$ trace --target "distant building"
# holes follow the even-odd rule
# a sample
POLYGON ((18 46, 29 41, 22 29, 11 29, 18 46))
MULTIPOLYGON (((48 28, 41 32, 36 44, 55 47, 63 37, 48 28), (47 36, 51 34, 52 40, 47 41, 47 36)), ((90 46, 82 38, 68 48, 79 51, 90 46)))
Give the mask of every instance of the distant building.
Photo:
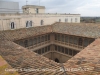
POLYGON ((45 6, 41 6, 33 5, 24 5, 26 6, 22 6, 23 12, 24 13, 45 13, 45 6))
MULTIPOLYGON (((4 11, 2 12, 4 13, 0 13, 0 31, 5 30, 11 30, 23 28, 28 28, 37 26, 50 25, 57 22, 61 22, 72 23, 80 23, 80 14, 75 14, 59 13, 45 13, 45 6, 31 5, 26 5, 22 6, 23 13, 16 13, 18 12, 17 7, 18 4, 15 2, 15 5, 12 1, 10 5, 10 2, 9 5, 6 6, 3 8, 7 8, 7 6, 8 6, 9 9, 4 11), (12 9, 14 10, 9 10, 12 9)), ((7 4, 6 3, 4 4, 3 2, 3 6, 7 4)))
POLYGON ((19 13, 19 3, 17 2, 10 2, 4 1, 0 1, 0 13, 19 13))

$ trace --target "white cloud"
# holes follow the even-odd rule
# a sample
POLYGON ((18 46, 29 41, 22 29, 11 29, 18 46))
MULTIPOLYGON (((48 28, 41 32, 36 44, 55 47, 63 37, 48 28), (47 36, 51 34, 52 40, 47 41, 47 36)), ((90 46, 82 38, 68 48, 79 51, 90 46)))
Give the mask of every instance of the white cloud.
MULTIPOLYGON (((46 12, 51 13, 56 13, 54 12, 61 13, 74 13, 72 14, 76 13, 81 14, 83 16, 100 16, 100 9, 99 11, 100 7, 100 0, 40 0, 40 5, 47 7, 46 8, 46 12)), ((21 6, 22 6, 26 4, 26 0, 0 0, 1 1, 10 1, 19 2, 20 8, 21 10, 21 6)), ((28 4, 35 5, 39 5, 39 0, 28 0, 28 4)))
POLYGON ((100 16, 100 12, 99 7, 100 9, 100 2, 97 1, 99 0, 91 0, 93 1, 88 1, 87 3, 82 6, 76 8, 75 11, 80 13, 84 16, 100 16))

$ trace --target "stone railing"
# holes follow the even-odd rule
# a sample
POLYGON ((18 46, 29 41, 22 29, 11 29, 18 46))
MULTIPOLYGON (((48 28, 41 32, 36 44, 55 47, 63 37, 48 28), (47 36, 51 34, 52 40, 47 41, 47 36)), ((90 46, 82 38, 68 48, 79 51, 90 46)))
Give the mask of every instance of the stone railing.
POLYGON ((79 15, 80 17, 80 14, 76 14, 64 13, 37 13, 39 14, 35 13, 0 13, 0 16, 4 16, 9 15, 9 16, 13 15, 17 16, 17 15, 21 16, 19 15, 79 15))

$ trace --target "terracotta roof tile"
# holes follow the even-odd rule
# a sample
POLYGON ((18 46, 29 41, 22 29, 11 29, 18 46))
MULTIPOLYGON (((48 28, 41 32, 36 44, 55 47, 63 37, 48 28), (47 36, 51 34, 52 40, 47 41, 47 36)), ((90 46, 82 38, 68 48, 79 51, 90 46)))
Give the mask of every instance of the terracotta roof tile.
POLYGON ((0 39, 4 39, 13 40, 11 41, 21 39, 34 36, 42 34, 44 34, 52 32, 51 26, 37 26, 39 27, 26 28, 13 30, 2 31, 0 32, 0 36, 1 38, 0 39))
POLYGON ((16 40, 31 37, 42 34, 50 33, 53 32, 67 34, 79 36, 95 38, 99 38, 97 40, 84 49, 75 56, 69 60, 67 61, 69 62, 64 63, 64 67, 67 68, 82 68, 82 67, 87 69, 90 71, 76 71, 72 72, 68 71, 67 74, 70 75, 90 75, 88 74, 95 75, 99 75, 100 73, 100 41, 99 36, 100 38, 100 29, 99 24, 84 24, 86 23, 80 24, 82 23, 78 24, 60 23, 56 23, 50 26, 41 26, 29 28, 20 29, 16 30, 2 31, 0 33, 0 54, 12 67, 17 68, 33 68, 35 69, 40 68, 38 69, 45 68, 54 69, 57 71, 55 72, 19 72, 19 73, 24 75, 25 74, 35 74, 33 75, 46 74, 54 75, 56 74, 61 75, 65 73, 60 71, 59 71, 61 67, 59 64, 42 56, 30 51, 27 49, 18 45, 11 41, 16 40))
POLYGON ((16 72, 12 71, 12 72, 7 70, 12 69, 14 69, 3 59, 0 55, 0 75, 20 75, 16 72))
MULTIPOLYGON (((28 69, 27 68, 31 69, 29 68, 36 69, 47 69, 45 68, 52 70, 53 69, 57 71, 55 72, 43 71, 39 72, 35 71, 36 72, 32 71, 31 70, 31 74, 39 75, 38 74, 38 73, 42 74, 46 74, 50 73, 50 75, 54 74, 52 75, 59 74, 59 75, 64 72, 60 72, 60 65, 52 60, 50 60, 47 58, 45 58, 45 57, 38 54, 34 52, 30 51, 25 48, 18 45, 10 41, 1 41, 0 46, 0 55, 2 55, 5 60, 14 68, 20 68, 20 69, 24 68, 28 69)), ((24 73, 30 74, 30 72, 25 71, 27 72, 21 71, 22 72, 18 71, 20 75, 21 74, 26 74, 24 73)))
POLYGON ((90 23, 55 23, 52 28, 53 28, 53 32, 62 33, 72 35, 80 36, 94 38, 99 38, 100 36, 100 32, 99 34, 100 30, 100 24, 90 23))
MULTIPOLYGON (((79 74, 80 73, 82 75, 86 75, 90 74, 95 75, 97 74, 98 75, 100 74, 100 39, 98 39, 95 41, 87 47, 80 52, 65 63, 64 64, 65 68, 76 68, 74 67, 79 68, 79 67, 82 68, 83 66, 83 69, 87 69, 87 71, 82 71, 82 72, 80 71, 76 71, 75 74, 79 74)), ((72 73, 74 72, 69 72, 72 73)), ((69 75, 71 75, 70 73, 69 75)))

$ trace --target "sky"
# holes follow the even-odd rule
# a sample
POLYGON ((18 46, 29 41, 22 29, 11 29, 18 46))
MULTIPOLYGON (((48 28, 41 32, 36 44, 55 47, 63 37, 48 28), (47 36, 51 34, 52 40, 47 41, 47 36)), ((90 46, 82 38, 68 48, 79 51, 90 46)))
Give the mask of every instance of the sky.
MULTIPOLYGON (((31 0, 27 0, 28 1, 27 4, 28 5, 39 5, 47 7, 46 8, 46 13, 64 13, 77 14, 81 14, 81 16, 93 16, 100 17, 100 0, 31 0)), ((25 5, 26 5, 26 0, 4 0, 0 0, 1 1, 8 1, 19 2, 19 4, 20 10, 22 6, 25 5)))

